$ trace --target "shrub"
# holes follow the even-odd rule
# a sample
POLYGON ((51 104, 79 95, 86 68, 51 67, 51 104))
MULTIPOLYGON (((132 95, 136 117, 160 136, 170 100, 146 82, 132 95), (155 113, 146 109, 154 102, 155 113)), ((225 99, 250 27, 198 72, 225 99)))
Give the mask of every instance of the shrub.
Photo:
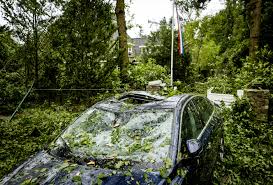
POLYGON ((265 89, 273 89, 273 52, 269 50, 265 47, 258 52, 257 53, 255 57, 247 57, 245 61, 243 61, 244 65, 240 71, 236 76, 236 86, 239 88, 250 88, 254 87, 258 84, 261 87, 265 89))
POLYGON ((206 86, 209 88, 213 88, 212 92, 219 93, 229 94, 234 92, 233 79, 230 79, 232 78, 225 75, 218 75, 220 76, 210 77, 209 76, 207 83, 206 81, 206 86))
POLYGON ((273 158, 272 154, 273 150, 273 127, 265 123, 255 122, 253 118, 255 117, 250 104, 247 99, 239 99, 232 105, 232 109, 224 111, 225 123, 225 157, 223 163, 218 165, 215 174, 215 184, 273 184, 273 158))
POLYGON ((16 107, 22 98, 23 98, 26 91, 25 87, 21 85, 21 77, 19 73, 13 72, 9 73, 4 71, 5 72, 0 72, 0 114, 8 114, 12 112, 16 107))
POLYGON ((44 109, 44 108, 26 109, 11 122, 5 121, 0 122, 0 131, 1 135, 0 146, 0 178, 5 174, 11 171, 14 167, 19 165, 31 155, 40 150, 47 144, 53 140, 68 124, 76 115, 76 114, 68 111, 62 107, 58 107, 54 106, 56 107, 44 109))
POLYGON ((129 79, 131 88, 136 89, 145 89, 145 88, 149 81, 157 80, 161 80, 166 82, 168 79, 167 70, 163 67, 159 65, 155 64, 155 60, 153 59, 149 59, 147 63, 142 63, 135 65, 130 66, 129 75, 129 79))

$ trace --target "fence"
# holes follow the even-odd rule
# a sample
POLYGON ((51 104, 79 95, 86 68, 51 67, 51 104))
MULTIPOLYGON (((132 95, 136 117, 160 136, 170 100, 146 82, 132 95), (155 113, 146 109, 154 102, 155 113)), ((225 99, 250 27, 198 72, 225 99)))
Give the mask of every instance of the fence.
MULTIPOLYGON (((212 93, 213 88, 211 88, 207 90, 207 98, 213 102, 218 105, 220 105, 222 101, 224 103, 226 107, 230 107, 233 102, 235 102, 236 99, 234 95, 228 94, 212 93)), ((237 95, 238 97, 242 97, 243 95, 243 90, 237 90, 237 95)))

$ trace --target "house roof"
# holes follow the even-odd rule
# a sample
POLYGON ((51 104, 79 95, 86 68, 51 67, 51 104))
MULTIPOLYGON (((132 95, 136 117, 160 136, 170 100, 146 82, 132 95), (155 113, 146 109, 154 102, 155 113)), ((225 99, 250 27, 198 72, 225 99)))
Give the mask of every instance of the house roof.
POLYGON ((135 45, 138 46, 144 46, 146 44, 147 40, 147 38, 132 38, 135 45))

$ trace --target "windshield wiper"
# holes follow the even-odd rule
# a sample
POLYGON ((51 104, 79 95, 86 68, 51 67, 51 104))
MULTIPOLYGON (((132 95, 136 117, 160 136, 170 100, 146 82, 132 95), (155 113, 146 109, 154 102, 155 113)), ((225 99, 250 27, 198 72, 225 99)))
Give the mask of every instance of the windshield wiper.
POLYGON ((71 149, 65 140, 60 136, 58 139, 60 139, 61 143, 62 144, 58 145, 53 148, 49 149, 49 153, 54 156, 67 159, 79 164, 83 163, 83 162, 79 156, 74 155, 71 149))
POLYGON ((60 138, 63 144, 65 151, 66 151, 70 154, 72 154, 72 153, 71 149, 67 143, 63 138, 61 135, 60 138))
POLYGON ((69 146, 64 139, 60 136, 60 138, 63 144, 64 150, 63 155, 59 157, 63 157, 68 159, 75 163, 82 165, 87 165, 87 163, 91 162, 89 161, 94 161, 96 164, 95 160, 96 161, 95 157, 91 156, 87 157, 89 158, 83 156, 79 156, 74 154, 69 146))
POLYGON ((52 148, 50 148, 48 149, 49 153, 55 156, 61 157, 64 158, 62 157, 66 158, 66 157, 71 155, 72 153, 71 149, 70 148, 64 139, 60 136, 61 137, 57 138, 61 140, 61 144, 60 145, 56 144, 56 140, 54 144, 55 146, 52 148))

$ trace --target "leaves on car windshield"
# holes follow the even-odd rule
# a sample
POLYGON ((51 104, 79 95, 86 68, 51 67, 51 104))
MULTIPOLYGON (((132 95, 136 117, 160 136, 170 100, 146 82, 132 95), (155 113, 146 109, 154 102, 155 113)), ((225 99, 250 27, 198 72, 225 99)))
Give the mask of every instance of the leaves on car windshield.
MULTIPOLYGON (((173 112, 170 110, 150 110, 139 112, 135 112, 131 111, 116 113, 109 111, 98 109, 91 109, 84 114, 71 125, 62 135, 74 155, 87 158, 91 156, 97 159, 107 159, 111 158, 126 161, 136 161, 142 163, 162 163, 164 159, 168 157, 169 153, 169 149, 171 142, 171 137, 173 117, 173 112)), ((119 168, 123 162, 119 162, 115 164, 115 168, 119 168)), ((90 160, 88 163, 91 164, 90 160)))

